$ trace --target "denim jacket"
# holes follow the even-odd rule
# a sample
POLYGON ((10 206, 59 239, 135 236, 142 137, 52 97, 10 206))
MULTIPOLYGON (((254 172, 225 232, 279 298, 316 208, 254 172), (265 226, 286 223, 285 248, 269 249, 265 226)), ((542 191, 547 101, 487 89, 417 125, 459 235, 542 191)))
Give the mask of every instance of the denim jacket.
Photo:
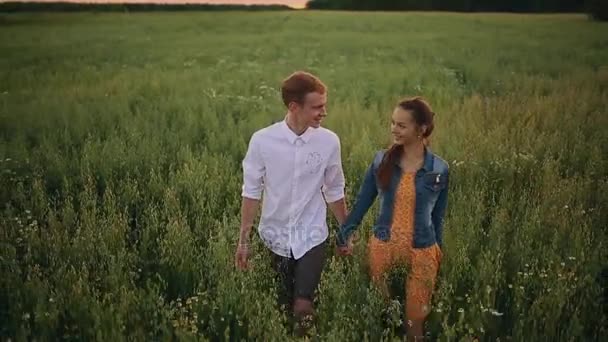
MULTIPOLYGON (((449 176, 448 165, 445 161, 432 153, 429 148, 425 148, 424 164, 417 172, 415 176, 416 199, 415 203, 414 232, 413 243, 415 248, 423 248, 428 247, 436 243, 442 248, 442 237, 443 221, 447 205, 449 176)), ((395 194, 398 187, 403 173, 399 163, 395 162, 390 185, 387 190, 382 190, 377 180, 377 171, 386 151, 377 151, 373 161, 367 169, 363 183, 358 194, 353 208, 337 234, 337 246, 344 246, 353 232, 357 229, 366 213, 373 203, 376 197, 380 197, 380 209, 373 228, 374 236, 383 241, 389 241, 395 194)))

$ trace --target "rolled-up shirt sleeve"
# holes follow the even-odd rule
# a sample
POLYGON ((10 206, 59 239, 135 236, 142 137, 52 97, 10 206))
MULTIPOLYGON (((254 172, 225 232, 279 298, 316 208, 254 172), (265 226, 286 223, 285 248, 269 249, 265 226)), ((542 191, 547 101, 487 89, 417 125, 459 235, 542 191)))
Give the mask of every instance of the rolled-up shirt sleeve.
POLYGON ((242 163, 243 173, 242 197, 259 200, 261 199, 262 195, 265 171, 265 166, 260 152, 259 137, 255 133, 250 140, 248 149, 242 163))
POLYGON ((341 154, 340 141, 337 139, 337 143, 330 156, 324 176, 324 180, 323 191, 325 199, 327 203, 332 203, 344 198, 344 194, 345 180, 341 160, 341 154))

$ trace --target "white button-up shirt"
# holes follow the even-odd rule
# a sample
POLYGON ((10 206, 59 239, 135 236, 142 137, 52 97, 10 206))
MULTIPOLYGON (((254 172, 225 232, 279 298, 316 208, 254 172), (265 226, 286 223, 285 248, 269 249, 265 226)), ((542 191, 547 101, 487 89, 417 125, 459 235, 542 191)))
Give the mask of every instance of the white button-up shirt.
POLYGON ((309 128, 300 136, 296 135, 283 120, 256 132, 252 135, 247 152, 243 161, 243 176, 242 197, 260 200, 263 194, 261 219, 258 228, 258 232, 265 245, 278 255, 299 259, 308 251, 326 240, 328 236, 328 229, 326 221, 327 204, 343 199, 345 184, 341 161, 340 140, 336 134, 325 128, 309 128))

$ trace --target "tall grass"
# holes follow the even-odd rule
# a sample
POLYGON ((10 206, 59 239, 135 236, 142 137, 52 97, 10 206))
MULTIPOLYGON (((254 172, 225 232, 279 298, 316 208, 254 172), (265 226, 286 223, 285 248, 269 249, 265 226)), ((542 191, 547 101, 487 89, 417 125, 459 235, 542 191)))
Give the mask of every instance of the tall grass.
MULTIPOLYGON (((445 254, 427 328, 432 338, 452 342, 477 336, 482 340, 570 341, 595 340, 607 334, 608 121, 608 49, 607 24, 587 21, 583 15, 522 15, 425 13, 391 14, 292 12, 282 13, 21 14, 0 16, 0 201, 0 338, 15 340, 233 339, 291 340, 285 315, 276 307, 276 294, 267 252, 255 238, 254 271, 240 273, 233 268, 233 254, 238 234, 242 159, 251 133, 285 115, 277 90, 281 79, 296 69, 306 69, 319 75, 329 86, 329 115, 325 125, 340 135, 349 203, 353 198, 374 152, 388 143, 388 116, 401 96, 424 95, 438 112, 431 148, 450 163, 451 184, 444 236, 445 254)), ((381 325, 380 311, 390 304, 398 326, 400 303, 385 304, 366 276, 366 244, 375 207, 362 224, 353 259, 340 259, 332 251, 319 288, 315 334, 322 340, 391 340, 394 331, 381 325)))

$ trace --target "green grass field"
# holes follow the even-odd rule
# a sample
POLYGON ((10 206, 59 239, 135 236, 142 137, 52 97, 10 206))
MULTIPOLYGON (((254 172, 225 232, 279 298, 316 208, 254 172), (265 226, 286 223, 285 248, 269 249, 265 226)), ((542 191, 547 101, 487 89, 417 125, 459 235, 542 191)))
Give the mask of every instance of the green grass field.
MULTIPOLYGON (((275 307, 275 286, 266 252, 255 237, 254 271, 243 273, 235 271, 233 257, 239 229, 241 162, 251 133, 285 116, 278 91, 281 80, 294 70, 303 69, 317 73, 329 87, 329 115, 324 125, 340 135, 350 205, 375 151, 389 145, 389 116, 398 98, 419 94, 427 98, 437 113, 431 148, 450 163, 451 182, 444 237, 445 255, 427 329, 434 340, 458 341, 477 336, 483 341, 591 341, 607 334, 608 235, 608 24, 593 22, 582 15, 456 14, 444 13, 368 14, 316 12, 230 13, 48 14, 0 15, 0 329, 1 340, 242 340, 280 341, 290 339, 284 315, 275 307)), ((327 341, 392 339, 392 330, 382 327, 380 313, 385 306, 366 274, 366 242, 377 207, 372 208, 361 227, 353 259, 342 259, 332 254, 323 275, 317 305, 319 321, 312 332, 327 341)), ((394 303, 395 316, 402 309, 394 303)))

